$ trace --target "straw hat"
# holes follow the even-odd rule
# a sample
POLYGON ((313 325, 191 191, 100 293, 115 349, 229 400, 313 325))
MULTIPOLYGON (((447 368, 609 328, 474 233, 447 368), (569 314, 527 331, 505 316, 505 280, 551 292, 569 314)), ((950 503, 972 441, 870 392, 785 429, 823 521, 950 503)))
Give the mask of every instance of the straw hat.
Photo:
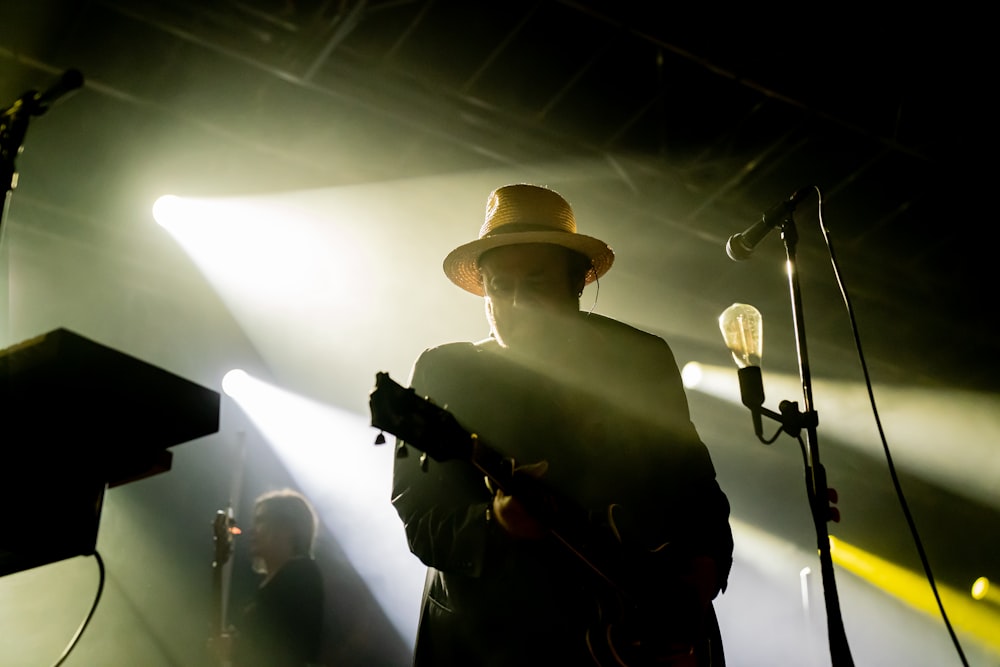
POLYGON ((541 243, 558 245, 575 251, 590 259, 592 267, 585 280, 588 284, 606 273, 613 263, 614 253, 606 243, 595 238, 577 233, 575 218, 570 204, 555 191, 539 186, 524 184, 512 184, 495 189, 488 197, 484 221, 477 240, 461 245, 448 254, 443 263, 444 272, 450 280, 463 289, 479 296, 484 295, 478 261, 483 253, 494 248, 518 244, 541 243))

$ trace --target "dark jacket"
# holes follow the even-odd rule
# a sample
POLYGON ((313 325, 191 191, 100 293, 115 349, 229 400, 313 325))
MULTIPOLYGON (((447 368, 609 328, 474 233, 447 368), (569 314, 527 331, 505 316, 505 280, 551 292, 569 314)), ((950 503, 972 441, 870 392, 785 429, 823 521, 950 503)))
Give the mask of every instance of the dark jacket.
MULTIPOLYGON (((642 566, 624 568, 628 585, 646 591, 667 591, 674 571, 690 556, 707 555, 716 561, 722 589, 731 566, 732 537, 728 522, 729 503, 717 483, 709 452, 694 431, 674 355, 663 339, 598 315, 582 315, 559 360, 518 358, 492 341, 448 344, 425 351, 414 365, 410 386, 453 414, 464 428, 519 463, 550 462, 544 483, 560 497, 568 497, 593 520, 594 533, 606 538, 608 507, 618 504, 630 520, 618 524, 625 553, 634 552, 642 566), (650 555, 655 548, 668 543, 669 547, 650 555)), ((619 597, 578 557, 556 540, 512 541, 490 517, 491 495, 482 474, 463 460, 421 462, 421 452, 400 441, 394 471, 393 503, 403 521, 411 551, 429 567, 415 655, 415 665, 593 665, 587 645, 588 629, 601 628, 619 597)))
POLYGON ((321 573, 316 562, 312 558, 300 557, 287 561, 273 577, 257 590, 251 601, 243 608, 236 626, 237 634, 234 643, 233 667, 302 667, 320 662, 324 592, 321 573))

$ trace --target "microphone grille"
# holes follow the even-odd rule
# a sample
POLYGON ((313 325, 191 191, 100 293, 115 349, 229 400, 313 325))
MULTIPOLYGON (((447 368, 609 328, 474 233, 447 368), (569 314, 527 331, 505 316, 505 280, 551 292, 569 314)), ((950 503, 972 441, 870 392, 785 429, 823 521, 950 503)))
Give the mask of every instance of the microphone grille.
POLYGON ((747 259, 751 256, 752 250, 743 241, 742 234, 734 234, 727 240, 726 247, 726 252, 730 259, 737 261, 742 261, 747 259))

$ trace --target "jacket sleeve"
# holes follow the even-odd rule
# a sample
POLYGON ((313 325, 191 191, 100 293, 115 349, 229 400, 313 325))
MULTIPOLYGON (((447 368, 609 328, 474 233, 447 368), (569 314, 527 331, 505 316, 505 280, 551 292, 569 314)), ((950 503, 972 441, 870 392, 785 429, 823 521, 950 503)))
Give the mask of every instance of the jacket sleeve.
MULTIPOLYGON (((466 460, 437 461, 410 444, 397 439, 393 473, 392 503, 403 523, 410 550, 426 565, 442 571, 477 576, 481 573, 487 549, 487 543, 494 531, 489 513, 492 506, 492 497, 483 479, 466 460)), ((418 395, 431 398, 441 407, 448 408, 437 400, 446 400, 447 396, 439 398, 439 376, 443 371, 438 365, 441 355, 435 348, 424 352, 414 365, 410 383, 418 395)))
POLYGON ((730 505, 727 497, 717 482, 716 473, 708 448, 702 440, 690 418, 689 406, 679 369, 672 351, 665 342, 658 343, 655 357, 660 362, 653 367, 658 369, 660 393, 655 399, 661 407, 659 415, 666 417, 667 423, 661 423, 661 433, 665 429, 672 448, 680 454, 680 459, 671 461, 671 470, 680 472, 680 477, 664 471, 663 479, 671 479, 678 491, 667 511, 676 522, 674 527, 680 537, 682 548, 694 556, 708 556, 715 562, 719 589, 724 591, 732 564, 733 538, 729 521, 730 505))

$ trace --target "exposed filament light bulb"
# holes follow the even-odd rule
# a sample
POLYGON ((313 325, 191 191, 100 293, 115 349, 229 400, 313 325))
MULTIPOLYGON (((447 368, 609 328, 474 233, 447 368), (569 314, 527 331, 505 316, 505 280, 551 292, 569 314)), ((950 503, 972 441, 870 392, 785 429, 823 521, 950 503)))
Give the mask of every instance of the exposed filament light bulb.
POLYGON ((719 326, 727 346, 730 351, 737 366, 742 369, 753 366, 760 367, 762 359, 763 338, 762 333, 763 324, 761 314, 753 305, 734 303, 725 310, 719 317, 719 326))
POLYGON ((746 304, 734 303, 719 316, 719 325, 726 344, 738 368, 738 375, 742 402, 751 412, 754 431, 758 438, 762 438, 762 406, 765 398, 760 367, 763 347, 761 314, 755 307, 746 304))

